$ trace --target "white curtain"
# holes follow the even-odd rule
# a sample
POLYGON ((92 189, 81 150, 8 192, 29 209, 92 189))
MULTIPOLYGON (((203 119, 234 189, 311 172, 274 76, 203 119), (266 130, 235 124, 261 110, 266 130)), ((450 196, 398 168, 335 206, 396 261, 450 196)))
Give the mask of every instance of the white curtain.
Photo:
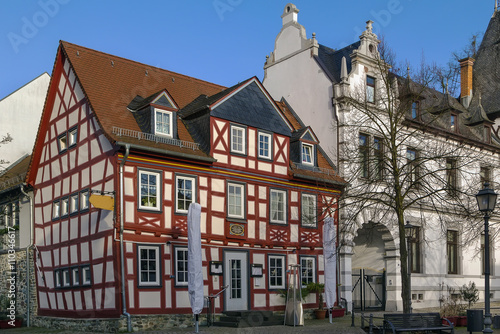
POLYGON ((201 205, 197 203, 191 203, 188 210, 188 290, 191 307, 194 314, 200 314, 203 308, 204 301, 203 290, 202 257, 201 238, 201 230, 200 226, 201 220, 201 205))
POLYGON ((332 217, 327 217, 324 222, 323 231, 323 242, 324 264, 325 286, 325 301, 328 309, 332 308, 337 299, 336 290, 336 265, 337 261, 336 248, 336 228, 332 217))

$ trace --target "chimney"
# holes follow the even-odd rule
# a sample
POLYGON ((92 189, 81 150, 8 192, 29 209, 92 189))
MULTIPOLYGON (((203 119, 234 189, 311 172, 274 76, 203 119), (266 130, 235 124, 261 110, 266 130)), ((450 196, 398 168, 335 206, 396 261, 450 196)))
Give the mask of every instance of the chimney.
POLYGON ((461 101, 464 106, 468 107, 473 95, 473 65, 475 60, 469 57, 458 61, 460 62, 461 73, 460 77, 461 81, 461 101))

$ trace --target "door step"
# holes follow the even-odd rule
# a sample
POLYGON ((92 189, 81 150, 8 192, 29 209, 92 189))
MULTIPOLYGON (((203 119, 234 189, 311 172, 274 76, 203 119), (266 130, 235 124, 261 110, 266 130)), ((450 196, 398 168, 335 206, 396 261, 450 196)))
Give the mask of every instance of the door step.
POLYGON ((250 327, 268 326, 283 325, 284 321, 283 315, 273 315, 273 311, 225 311, 223 316, 221 316, 219 321, 214 322, 214 326, 239 328, 250 327))

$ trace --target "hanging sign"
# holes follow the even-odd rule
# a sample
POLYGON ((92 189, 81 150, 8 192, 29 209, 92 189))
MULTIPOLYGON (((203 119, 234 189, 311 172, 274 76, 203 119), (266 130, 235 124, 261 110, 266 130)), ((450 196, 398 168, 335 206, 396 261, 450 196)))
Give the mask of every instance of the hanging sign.
POLYGON ((89 202, 95 207, 100 209, 109 210, 111 211, 114 210, 114 197, 110 196, 102 195, 92 194, 89 199, 89 202))

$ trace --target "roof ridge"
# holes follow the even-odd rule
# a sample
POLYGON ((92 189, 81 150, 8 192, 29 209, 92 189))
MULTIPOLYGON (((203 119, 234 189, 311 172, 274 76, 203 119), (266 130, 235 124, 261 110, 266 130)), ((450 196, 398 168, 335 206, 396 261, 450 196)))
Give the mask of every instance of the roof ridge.
POLYGON ((138 65, 142 65, 151 69, 157 70, 161 72, 165 72, 170 73, 174 75, 182 77, 196 81, 206 83, 215 87, 219 87, 224 90, 226 87, 206 80, 200 79, 190 76, 169 70, 137 61, 126 58, 90 48, 76 44, 61 40, 60 42, 66 52, 66 45, 74 47, 82 48, 87 51, 91 52, 95 54, 99 54, 110 57, 114 57, 113 62, 117 59, 126 63, 132 63, 138 65))

